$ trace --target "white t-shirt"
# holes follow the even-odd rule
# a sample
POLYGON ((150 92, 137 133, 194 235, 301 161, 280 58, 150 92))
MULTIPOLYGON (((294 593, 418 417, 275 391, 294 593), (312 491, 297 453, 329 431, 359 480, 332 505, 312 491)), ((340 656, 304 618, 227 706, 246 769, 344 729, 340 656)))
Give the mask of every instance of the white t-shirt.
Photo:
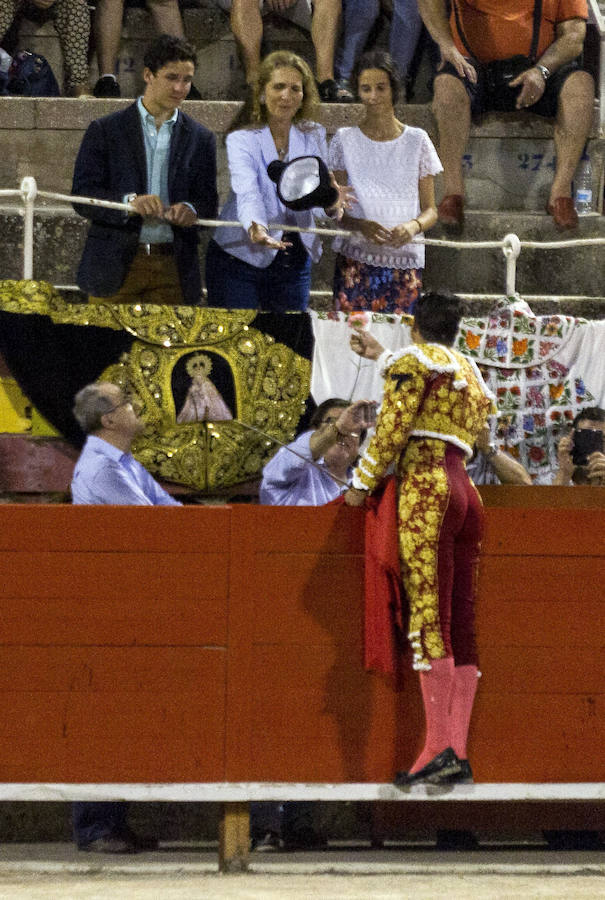
MULTIPOLYGON (((428 175, 435 175, 443 170, 439 157, 427 133, 420 128, 405 126, 401 135, 390 141, 376 141, 369 138, 357 126, 340 128, 333 137, 329 150, 329 165, 332 170, 346 170, 350 184, 354 189, 356 201, 348 213, 352 216, 376 221, 387 227, 398 225, 417 217, 420 213, 418 181, 428 175)), ((360 233, 348 238, 335 238, 334 249, 351 258, 373 265, 400 269, 423 268, 425 257, 423 243, 412 243, 397 248, 370 243, 360 233)))

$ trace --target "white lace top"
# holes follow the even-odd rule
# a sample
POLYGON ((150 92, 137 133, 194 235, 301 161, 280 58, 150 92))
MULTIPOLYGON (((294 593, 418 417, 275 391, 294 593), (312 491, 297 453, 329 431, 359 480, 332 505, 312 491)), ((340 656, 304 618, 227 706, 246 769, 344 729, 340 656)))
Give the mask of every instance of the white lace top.
MULTIPOLYGON (((389 228, 417 217, 420 213, 418 182, 421 178, 442 172, 442 166, 436 151, 427 133, 419 128, 406 126, 400 136, 390 141, 377 141, 367 138, 358 126, 340 128, 333 137, 329 150, 330 169, 347 171, 349 184, 355 189, 356 201, 348 213, 352 216, 376 221, 389 228)), ((425 257, 423 243, 415 243, 396 248, 369 242, 360 233, 348 238, 335 238, 334 249, 351 258, 373 265, 402 269, 423 268, 425 257)))

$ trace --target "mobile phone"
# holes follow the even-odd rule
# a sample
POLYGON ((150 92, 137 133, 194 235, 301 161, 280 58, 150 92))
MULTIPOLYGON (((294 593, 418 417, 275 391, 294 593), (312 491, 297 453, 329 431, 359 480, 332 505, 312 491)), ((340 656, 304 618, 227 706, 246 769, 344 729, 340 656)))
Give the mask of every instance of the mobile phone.
POLYGON ((585 429, 578 429, 574 431, 573 438, 572 460, 575 466, 586 466, 588 463, 588 458, 592 452, 603 452, 603 432, 599 430, 585 429))

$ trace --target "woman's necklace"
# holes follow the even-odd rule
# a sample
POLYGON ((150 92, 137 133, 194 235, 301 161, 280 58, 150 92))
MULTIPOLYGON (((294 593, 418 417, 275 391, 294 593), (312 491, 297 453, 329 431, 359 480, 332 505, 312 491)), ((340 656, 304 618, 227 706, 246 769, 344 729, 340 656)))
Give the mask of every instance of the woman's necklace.
POLYGON ((403 123, 399 122, 398 120, 394 120, 385 125, 381 123, 371 123, 365 122, 360 125, 362 132, 370 139, 380 142, 384 142, 393 140, 399 137, 403 132, 405 127, 403 123))
POLYGON ((285 135, 278 136, 271 131, 272 135, 275 145, 277 154, 279 159, 282 160, 286 156, 288 152, 289 140, 289 129, 285 135))

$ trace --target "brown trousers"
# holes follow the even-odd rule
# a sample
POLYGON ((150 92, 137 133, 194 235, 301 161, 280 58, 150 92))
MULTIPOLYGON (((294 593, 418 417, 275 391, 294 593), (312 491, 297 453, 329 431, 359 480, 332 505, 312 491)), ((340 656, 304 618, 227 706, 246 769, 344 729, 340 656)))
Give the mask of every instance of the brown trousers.
POLYGON ((89 296, 88 303, 125 304, 145 303, 163 305, 184 305, 184 301, 179 276, 174 257, 171 253, 158 253, 146 254, 146 245, 141 244, 136 254, 122 287, 113 295, 106 297, 89 296))

